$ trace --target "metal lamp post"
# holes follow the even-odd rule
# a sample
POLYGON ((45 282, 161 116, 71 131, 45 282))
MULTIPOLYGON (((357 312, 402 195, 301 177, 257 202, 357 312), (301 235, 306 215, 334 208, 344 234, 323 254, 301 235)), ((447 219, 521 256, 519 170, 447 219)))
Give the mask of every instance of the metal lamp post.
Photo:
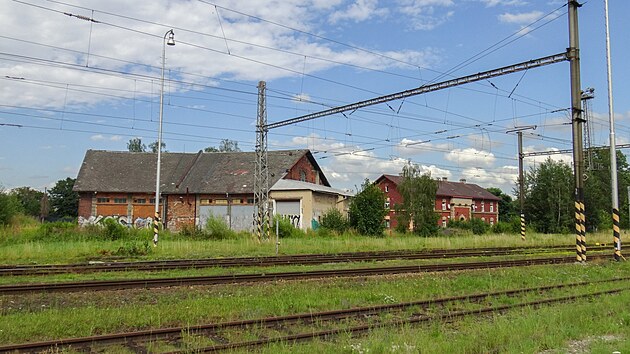
POLYGON ((166 45, 173 46, 175 45, 173 29, 171 29, 165 33, 163 43, 162 59, 161 78, 160 104, 159 117, 159 123, 157 147, 157 162, 155 202, 155 212, 153 225, 154 227, 154 236, 153 241, 154 247, 157 246, 158 240, 160 218, 159 215, 160 193, 160 175, 161 159, 162 137, 163 109, 164 85, 165 53, 166 45))

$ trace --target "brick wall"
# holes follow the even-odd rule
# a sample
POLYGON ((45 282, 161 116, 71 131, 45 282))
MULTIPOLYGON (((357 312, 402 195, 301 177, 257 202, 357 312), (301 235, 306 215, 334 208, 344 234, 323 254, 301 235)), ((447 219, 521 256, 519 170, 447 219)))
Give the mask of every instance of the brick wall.
POLYGON ((305 154, 291 169, 290 169, 285 178, 285 179, 298 180, 303 180, 302 176, 304 176, 306 182, 318 184, 322 184, 320 180, 318 175, 319 171, 316 170, 309 160, 305 154))
POLYGON ((179 231, 185 225, 195 225, 196 211, 196 196, 191 194, 186 195, 167 195, 167 213, 166 222, 170 231, 179 231))
POLYGON ((85 218, 89 218, 92 214, 92 201, 93 193, 80 193, 79 197, 79 201, 78 216, 85 218))

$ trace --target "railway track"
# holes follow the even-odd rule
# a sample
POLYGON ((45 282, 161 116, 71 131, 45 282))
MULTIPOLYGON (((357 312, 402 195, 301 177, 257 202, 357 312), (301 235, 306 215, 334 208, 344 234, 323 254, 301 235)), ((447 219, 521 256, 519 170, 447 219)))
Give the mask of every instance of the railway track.
MULTIPOLYGON (((43 283, 33 283, 4 285, 0 286, 0 295, 35 293, 66 292, 131 289, 182 286, 227 284, 253 282, 266 282, 280 280, 313 279, 383 275, 464 270, 555 264, 572 263, 576 260, 574 256, 565 257, 531 258, 526 259, 476 262, 398 266, 346 269, 285 272, 240 274, 167 278, 137 279, 65 282, 43 283)), ((611 258, 609 254, 591 254, 590 260, 611 258)))
MULTIPOLYGON (((49 265, 0 265, 0 276, 48 275, 55 274, 130 271, 155 271, 185 269, 195 269, 217 267, 243 267, 289 265, 312 265, 330 263, 363 262, 393 260, 405 260, 475 257, 480 257, 572 251, 576 250, 574 246, 556 246, 542 247, 537 246, 533 247, 512 247, 490 248, 456 249, 450 250, 440 249, 420 251, 391 251, 330 254, 312 254, 260 257, 242 257, 153 261, 127 262, 110 262, 49 265)), ((599 246, 594 246, 589 249, 594 251, 610 249, 609 247, 599 246)))
MULTIPOLYGON (((410 310, 432 308, 458 302, 482 302, 488 299, 508 296, 513 297, 528 293, 541 294, 548 291, 589 285, 609 283, 627 283, 630 277, 625 277, 596 281, 571 283, 475 294, 408 302, 320 312, 296 314, 292 315, 237 321, 214 323, 183 327, 173 327, 77 338, 69 338, 56 340, 0 346, 0 353, 24 353, 39 352, 66 348, 81 351, 93 351, 106 346, 117 345, 129 347, 135 351, 147 352, 146 345, 151 342, 162 341, 172 343, 181 341, 183 335, 199 335, 214 338, 225 343, 202 348, 195 348, 194 352, 212 352, 254 347, 276 342, 291 342, 332 336, 342 333, 362 333, 377 327, 393 326, 434 321, 454 320, 461 317, 493 313, 526 306, 534 307, 549 304, 567 302, 586 296, 600 296, 630 290, 628 286, 583 294, 549 298, 507 305, 481 307, 469 310, 439 312, 435 314, 414 314, 410 317, 392 320, 380 321, 340 328, 321 330, 312 330, 302 333, 251 340, 227 342, 221 333, 228 330, 246 330, 250 328, 273 328, 311 324, 320 325, 326 321, 336 323, 349 318, 364 318, 381 314, 410 310)), ((175 351, 171 353, 182 353, 187 351, 175 351)))

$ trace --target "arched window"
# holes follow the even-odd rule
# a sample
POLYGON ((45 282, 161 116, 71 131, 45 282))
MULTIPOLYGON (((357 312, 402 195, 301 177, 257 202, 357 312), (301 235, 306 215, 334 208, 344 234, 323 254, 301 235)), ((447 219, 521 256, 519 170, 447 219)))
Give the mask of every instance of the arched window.
POLYGON ((306 172, 304 170, 300 170, 300 181, 306 181, 306 172))

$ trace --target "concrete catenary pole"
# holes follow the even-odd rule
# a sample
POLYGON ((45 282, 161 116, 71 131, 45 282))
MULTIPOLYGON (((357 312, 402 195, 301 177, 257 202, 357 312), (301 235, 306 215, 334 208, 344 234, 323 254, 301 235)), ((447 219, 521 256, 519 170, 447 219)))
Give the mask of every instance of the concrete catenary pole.
POLYGON ((579 45, 578 18, 577 10, 581 5, 575 0, 568 0, 569 43, 568 54, 570 65, 571 103, 572 123, 573 155, 575 190, 574 189, 575 210, 576 244, 576 260, 579 262, 586 262, 586 241, 585 228, 584 205, 584 168, 583 141, 582 134, 584 121, 582 117, 581 100, 580 64, 579 45))
POLYGON ((619 206, 617 172, 616 153, 616 144, 615 139, 613 97, 612 92, 612 72, 611 63, 610 42, 608 8, 608 0, 605 0, 605 22, 606 44, 607 74, 608 94, 608 98, 610 142, 610 155, 611 177, 612 216, 613 224, 614 260, 619 261, 621 258, 621 249, 620 229, 619 206))

